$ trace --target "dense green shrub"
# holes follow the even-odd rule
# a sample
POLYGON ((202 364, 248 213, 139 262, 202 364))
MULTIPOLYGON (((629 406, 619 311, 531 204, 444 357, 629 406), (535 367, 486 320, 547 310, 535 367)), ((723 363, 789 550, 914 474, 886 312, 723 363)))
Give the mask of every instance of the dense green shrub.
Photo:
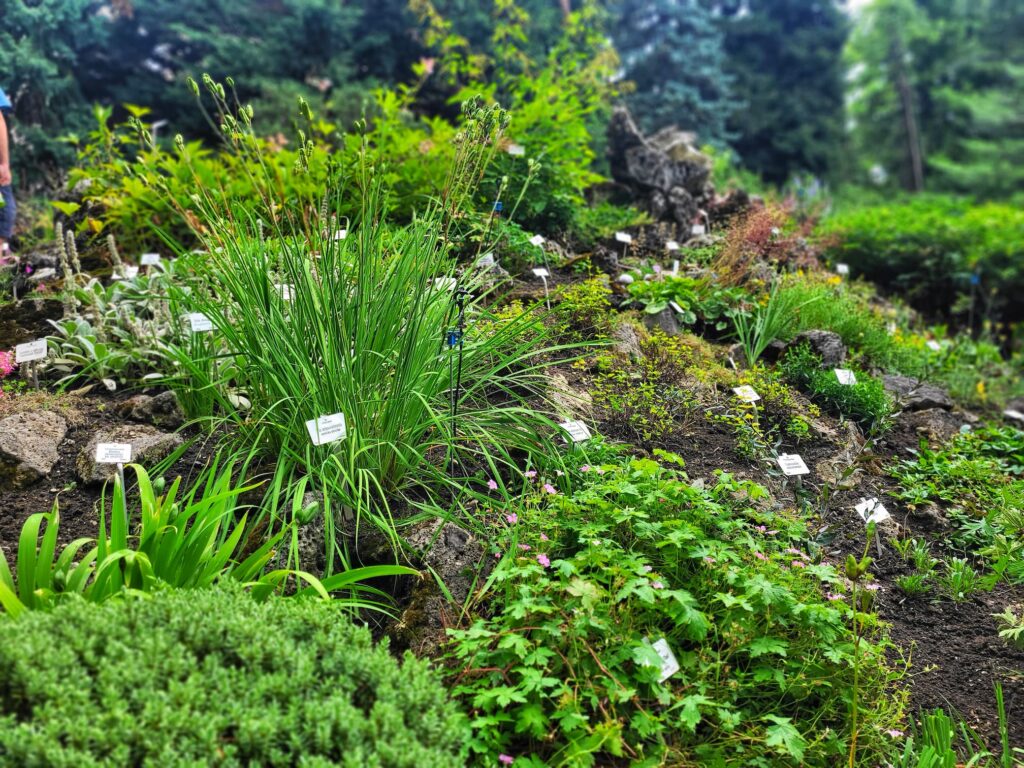
POLYGON ((973 206, 969 200, 935 196, 920 196, 904 202, 846 209, 832 216, 823 224, 823 231, 838 236, 829 253, 835 261, 849 263, 853 271, 889 289, 903 293, 914 306, 933 315, 954 316, 963 323, 969 313, 967 301, 959 298, 971 296, 971 273, 979 275, 980 285, 976 287, 975 322, 979 322, 984 314, 1002 315, 1003 320, 1021 320, 1024 315, 1019 297, 1024 285, 1024 212, 1019 207, 995 203, 973 206))
POLYGON ((73 601, 47 613, 32 613, 15 620, 0 620, 0 761, 5 765, 36 766, 132 765, 287 766, 404 766, 448 768, 459 765, 465 722, 425 664, 408 655, 399 665, 382 645, 375 646, 368 630, 354 625, 329 603, 303 600, 254 601, 240 589, 231 590, 171 591, 94 605, 73 601))
POLYGON ((893 676, 868 613, 857 614, 869 626, 855 651, 845 579, 830 565, 819 562, 802 524, 765 508, 763 487, 722 474, 706 487, 695 487, 679 469, 680 457, 658 451, 659 460, 627 460, 593 467, 572 458, 579 470, 561 478, 537 476, 536 488, 504 511, 505 535, 495 552, 502 558, 489 582, 481 617, 452 633, 454 692, 472 709, 476 765, 493 766, 502 753, 524 766, 667 765, 748 766, 838 765, 849 751, 851 690, 873 706, 861 714, 856 765, 880 764, 891 739, 884 733, 899 719, 899 700, 889 698, 886 685, 893 676), (661 661, 652 646, 664 637, 682 669, 659 682, 661 661), (575 493, 564 496, 571 475, 575 493))
POLYGON ((870 376, 861 370, 853 368, 857 382, 852 385, 841 384, 834 371, 822 369, 820 358, 812 352, 809 346, 804 344, 788 352, 781 364, 784 375, 795 385, 809 394, 813 400, 825 405, 843 415, 855 419, 865 427, 882 426, 893 411, 893 404, 881 381, 870 376))

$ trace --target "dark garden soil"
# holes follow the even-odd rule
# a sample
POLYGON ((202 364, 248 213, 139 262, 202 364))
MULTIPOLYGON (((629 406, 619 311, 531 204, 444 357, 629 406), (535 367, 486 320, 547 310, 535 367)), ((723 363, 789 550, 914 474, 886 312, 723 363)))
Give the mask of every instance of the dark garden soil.
MULTIPOLYGON (((41 396, 37 407, 53 410, 67 418, 68 429, 59 449, 59 459, 48 477, 20 490, 1 492, 0 497, 0 546, 12 567, 22 525, 29 516, 38 512, 49 512, 57 501, 60 515, 59 542, 63 544, 82 537, 95 539, 98 529, 98 508, 103 490, 101 485, 85 485, 78 478, 75 465, 78 454, 97 430, 131 422, 115 413, 116 405, 137 392, 111 394, 91 392, 83 395, 41 396)), ((203 466, 210 456, 210 446, 204 446, 201 441, 194 441, 166 474, 169 480, 181 475, 185 487, 189 478, 203 466)), ((0 418, 10 414, 14 411, 1 411, 0 418)), ((186 432, 181 434, 187 441, 192 435, 186 432)), ((34 393, 23 396, 34 398, 34 393)))

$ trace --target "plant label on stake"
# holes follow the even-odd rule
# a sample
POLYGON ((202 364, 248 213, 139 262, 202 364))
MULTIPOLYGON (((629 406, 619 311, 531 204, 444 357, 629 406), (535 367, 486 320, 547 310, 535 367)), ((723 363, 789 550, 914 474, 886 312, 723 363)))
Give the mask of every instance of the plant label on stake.
POLYGON ((613 235, 616 241, 627 245, 632 243, 632 236, 624 232, 618 231, 613 235))
POLYGON ((518 157, 520 156, 524 156, 526 151, 525 147, 519 144, 513 143, 507 146, 506 151, 509 155, 518 157))
POLYGON ((275 284, 275 289, 280 296, 282 300, 287 302, 292 301, 294 297, 293 292, 293 286, 288 284, 275 284))
POLYGON ((124 522, 127 530, 128 520, 128 510, 126 498, 126 491, 124 473, 124 464, 132 461, 132 445, 123 443, 99 443, 96 448, 95 461, 99 464, 116 464, 116 468, 120 486, 120 494, 125 517, 124 522))
POLYGON ((210 332, 215 329, 212 322, 204 313, 191 313, 187 315, 191 330, 194 333, 210 332))
POLYGON ((318 446, 342 440, 346 437, 347 433, 346 423, 344 413, 338 413, 323 416, 304 422, 313 445, 318 446))
POLYGON ((696 236, 703 236, 706 232, 706 227, 702 224, 695 224, 691 226, 691 235, 696 236))
POLYGON ((32 364, 36 361, 45 359, 47 356, 47 343, 46 339, 39 339, 34 341, 16 345, 15 350, 15 362, 21 364, 29 364, 34 389, 39 389, 38 376, 38 370, 36 365, 32 364))
POLYGON ((448 291, 454 290, 457 286, 457 280, 453 277, 439 277, 434 279, 433 283, 435 290, 443 291, 447 290, 448 291))
POLYGON ((870 523, 878 523, 890 519, 891 515, 884 506, 875 497, 868 499, 862 499, 854 508, 866 525, 870 523))
POLYGON ((1024 422, 1024 413, 1013 409, 1008 409, 1003 411, 1003 415, 1009 418, 1020 421, 1024 422))
POLYGON ((685 314, 683 308, 675 301, 673 300, 668 303, 673 312, 679 315, 685 314))
POLYGON ((745 385, 733 388, 733 391, 740 400, 747 403, 753 403, 761 399, 760 396, 752 386, 748 385, 745 385))
POLYGON ((537 234, 530 238, 529 243, 536 247, 541 247, 545 241, 544 236, 537 234))
POLYGON ((493 252, 489 252, 484 254, 478 259, 477 264, 479 267, 486 268, 493 268, 497 263, 493 252))
POLYGON ((848 264, 842 263, 836 263, 836 273, 841 276, 848 276, 850 273, 850 268, 848 264))
POLYGON ((925 345, 931 350, 935 352, 941 352, 942 348, 941 344, 935 340, 928 340, 925 345))
POLYGON ((797 454, 780 454, 777 458, 777 462, 784 475, 798 477, 809 473, 810 471, 801 456, 797 454))
POLYGON ((111 276, 111 280, 133 279, 138 276, 140 269, 138 266, 128 265, 123 265, 119 273, 115 271, 111 276))
POLYGON ((550 274, 546 268, 535 268, 531 270, 534 275, 541 278, 543 283, 544 289, 546 306, 550 310, 549 292, 547 279, 550 274))
POLYGON ((653 643, 645 637, 644 642, 650 644, 652 649, 657 653, 661 660, 659 682, 662 683, 680 670, 680 665, 667 641, 667 639, 663 637, 653 643))
POLYGON ((853 371, 848 369, 840 369, 838 368, 833 370, 840 385, 853 386, 858 382, 853 371))
POLYGON ((161 262, 161 256, 157 253, 145 253, 141 255, 140 262, 140 266, 147 267, 158 266, 161 262))
POLYGON ((672 270, 671 275, 674 277, 678 275, 680 264, 679 260, 673 260, 672 266, 672 270))
POLYGON ((342 229, 335 232, 333 238, 336 241, 346 240, 348 232, 347 229, 342 229))
POLYGON ((560 423, 559 425, 567 434, 564 438, 567 443, 576 443, 585 441, 591 439, 592 435, 586 423, 580 420, 572 420, 560 423))
POLYGON ((680 247, 678 242, 674 240, 669 240, 666 244, 666 249, 671 252, 678 251, 680 247))

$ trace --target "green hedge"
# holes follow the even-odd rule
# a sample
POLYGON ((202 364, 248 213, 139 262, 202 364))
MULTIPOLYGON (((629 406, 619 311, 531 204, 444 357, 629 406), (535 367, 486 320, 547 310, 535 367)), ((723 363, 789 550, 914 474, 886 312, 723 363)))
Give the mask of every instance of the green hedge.
POLYGON ((836 236, 836 244, 829 249, 829 256, 836 262, 850 263, 854 275, 862 275, 887 288, 901 292, 918 308, 935 316, 967 315, 965 301, 953 311, 957 298, 970 295, 972 273, 980 277, 976 318, 981 314, 982 296, 993 300, 991 310, 1007 321, 1024 320, 1024 305, 1018 299, 1024 288, 1024 210, 1010 205, 994 203, 975 205, 968 199, 936 196, 921 196, 891 204, 855 207, 840 211, 824 223, 822 233, 836 236))
POLYGON ((94 766, 319 766, 449 768, 460 765, 466 722, 426 664, 408 655, 401 664, 329 603, 296 599, 257 603, 241 590, 171 591, 94 605, 81 602, 67 603, 50 612, 32 612, 18 619, 0 618, 0 765, 47 768, 94 766))

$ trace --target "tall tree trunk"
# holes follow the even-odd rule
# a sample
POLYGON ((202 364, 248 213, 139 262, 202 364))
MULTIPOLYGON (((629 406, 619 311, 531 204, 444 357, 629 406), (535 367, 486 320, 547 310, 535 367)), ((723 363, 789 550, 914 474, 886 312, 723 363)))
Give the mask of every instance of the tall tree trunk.
POLYGON ((924 191, 923 163, 919 132, 913 105, 913 95, 907 76, 905 65, 905 55, 901 40, 897 37, 893 44, 891 55, 892 62, 896 75, 896 86, 902 108, 905 138, 907 143, 907 150, 910 169, 910 190, 914 192, 924 191))

